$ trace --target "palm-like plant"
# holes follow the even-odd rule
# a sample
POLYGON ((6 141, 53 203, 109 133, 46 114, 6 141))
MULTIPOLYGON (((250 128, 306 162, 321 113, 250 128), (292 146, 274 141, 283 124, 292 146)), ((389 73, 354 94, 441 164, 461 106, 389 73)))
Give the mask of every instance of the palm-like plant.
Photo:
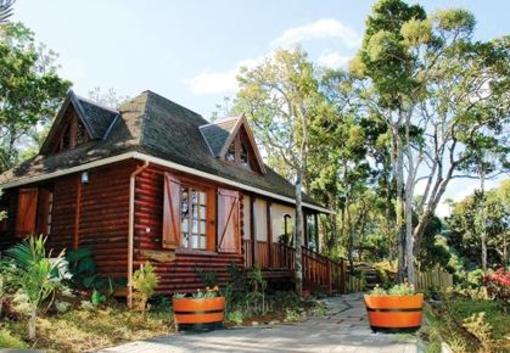
POLYGON ((41 235, 37 237, 33 236, 7 250, 6 255, 14 262, 16 269, 16 275, 14 280, 26 296, 30 310, 28 326, 28 335, 30 340, 34 340, 36 335, 36 322, 37 316, 44 301, 46 300, 59 289, 64 287, 63 280, 69 278, 67 267, 67 262, 64 257, 64 250, 56 258, 51 258, 51 251, 47 252, 45 248, 46 238, 41 235))
POLYGON ((0 0, 0 24, 7 22, 9 18, 13 15, 13 4, 14 4, 16 0, 0 0))

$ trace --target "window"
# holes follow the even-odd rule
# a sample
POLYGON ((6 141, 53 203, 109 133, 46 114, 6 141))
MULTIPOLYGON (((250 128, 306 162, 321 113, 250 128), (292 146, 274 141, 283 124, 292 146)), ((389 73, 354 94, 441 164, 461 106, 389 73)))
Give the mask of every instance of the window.
POLYGON ((51 191, 48 196, 48 204, 47 221, 46 234, 50 234, 51 232, 52 221, 53 203, 53 194, 51 191))
POLYGON ((227 152, 226 157, 227 161, 234 162, 236 158, 235 144, 231 144, 227 152))
POLYGON ((183 248, 200 249, 207 249, 207 234, 206 230, 207 222, 207 194, 203 191, 198 190, 190 187, 181 187, 181 209, 181 244, 183 248))
POLYGON ((244 168, 249 168, 248 152, 246 146, 243 144, 241 144, 240 158, 240 162, 241 166, 246 167, 244 168))

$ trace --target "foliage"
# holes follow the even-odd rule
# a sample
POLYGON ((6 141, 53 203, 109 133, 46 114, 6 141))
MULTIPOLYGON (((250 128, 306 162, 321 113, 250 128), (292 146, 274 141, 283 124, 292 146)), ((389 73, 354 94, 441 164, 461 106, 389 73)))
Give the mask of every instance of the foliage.
POLYGON ((136 299, 138 309, 143 311, 145 309, 147 301, 152 297, 155 292, 159 280, 157 275, 153 267, 150 262, 146 262, 145 264, 140 266, 140 268, 133 273, 132 285, 136 293, 134 296, 136 299))
POLYGON ((237 310, 236 311, 232 311, 227 314, 227 320, 233 324, 236 325, 240 325, 243 323, 244 317, 243 313, 241 311, 237 310))
MULTIPOLYGON (((160 312, 152 311, 144 313, 128 310, 126 306, 112 302, 110 305, 92 310, 75 308, 64 313, 39 317, 37 321, 38 333, 38 339, 29 347, 51 353, 63 352, 78 353, 92 351, 121 344, 130 341, 141 340, 168 334, 173 330, 172 315, 168 311, 160 312)), ((1 322, 0 337, 4 337, 4 332, 15 339, 20 348, 28 348, 24 340, 24 327, 26 321, 6 321, 1 322)), ((2 338, 0 338, 0 346, 5 347, 2 343, 2 338)))
POLYGON ((482 347, 484 351, 489 352, 492 350, 493 343, 491 337, 492 326, 486 321, 485 316, 485 312, 480 312, 470 316, 463 321, 463 326, 480 341, 482 347))
POLYGON ((487 264, 489 268, 505 267, 508 263, 508 231, 510 224, 510 198, 508 198, 508 182, 504 182, 498 187, 484 193, 484 197, 479 193, 468 196, 463 200, 452 204, 452 214, 446 219, 447 229, 446 235, 449 246, 453 248, 456 252, 462 255, 464 266, 464 270, 471 270, 477 268, 482 267, 482 258, 481 254, 482 242, 481 231, 479 226, 480 218, 480 206, 486 208, 485 232, 487 240, 487 264))
POLYGON ((510 305, 510 271, 506 271, 502 267, 496 271, 496 272, 492 274, 488 274, 484 279, 484 284, 487 288, 489 294, 494 297, 508 302, 510 305))
POLYGON ((64 80, 57 75, 55 63, 56 53, 47 50, 43 45, 36 45, 33 32, 20 23, 3 24, 0 30, 0 65, 2 69, 0 73, 0 130, 2 138, 0 140, 0 171, 11 167, 19 162, 19 149, 34 143, 31 137, 34 132, 50 122, 70 86, 69 82, 64 80))
POLYGON ((10 248, 6 251, 6 255, 11 259, 15 265, 16 276, 12 277, 15 282, 15 286, 18 286, 26 297, 30 317, 28 323, 29 338, 34 341, 36 334, 36 323, 37 317, 45 301, 56 294, 56 292, 64 288, 64 280, 69 279, 70 275, 67 269, 67 262, 64 257, 64 252, 61 252, 57 257, 51 258, 51 251, 47 253, 45 248, 46 238, 42 236, 37 237, 33 236, 26 240, 10 248))
POLYGON ((206 288, 205 290, 200 290, 200 289, 192 293, 191 296, 192 298, 197 299, 215 298, 221 296, 221 294, 218 287, 211 288, 207 287, 206 288))
POLYGON ((20 349, 24 349, 28 348, 28 345, 23 340, 18 337, 13 336, 9 331, 0 328, 0 347, 5 348, 20 349))
POLYGON ((195 272, 197 273, 201 280, 203 284, 207 287, 214 287, 218 285, 218 276, 216 272, 212 271, 205 271, 204 269, 200 268, 195 268, 195 272))
POLYGON ((113 294, 117 284, 109 277, 99 274, 96 267, 93 257, 92 248, 90 247, 82 247, 80 248, 67 250, 65 256, 69 266, 69 271, 72 273, 71 284, 73 288, 82 289, 86 289, 92 292, 96 291, 108 297, 113 294))
POLYGON ((406 283, 401 283, 393 286, 388 289, 384 289, 378 286, 375 287, 369 294, 369 295, 374 296, 407 296, 416 294, 414 287, 406 283))

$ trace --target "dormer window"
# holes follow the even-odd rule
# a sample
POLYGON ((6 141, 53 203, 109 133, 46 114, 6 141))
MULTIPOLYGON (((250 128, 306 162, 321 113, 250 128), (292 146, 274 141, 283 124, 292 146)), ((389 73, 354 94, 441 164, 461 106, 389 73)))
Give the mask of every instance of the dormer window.
POLYGON ((236 152, 235 145, 233 142, 229 148, 226 155, 226 160, 231 162, 235 162, 236 158, 236 152))
POLYGON ((249 163, 248 155, 248 151, 245 145, 243 144, 241 144, 240 159, 240 165, 246 168, 250 168, 249 163))

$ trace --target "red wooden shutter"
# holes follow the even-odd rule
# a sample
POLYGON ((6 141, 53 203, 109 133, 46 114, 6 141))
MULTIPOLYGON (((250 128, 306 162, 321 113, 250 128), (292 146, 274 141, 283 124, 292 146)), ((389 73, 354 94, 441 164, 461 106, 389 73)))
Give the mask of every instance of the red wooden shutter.
POLYGON ((180 244, 180 201, 181 185, 178 179, 169 173, 165 173, 164 180, 164 191, 163 224, 162 246, 165 248, 176 249, 180 244))
POLYGON ((218 252, 236 253, 240 252, 240 216, 239 193, 235 191, 223 189, 219 189, 218 194, 218 252))
POLYGON ((37 210, 38 188, 28 188, 26 189, 20 189, 18 195, 18 204, 16 218, 16 235, 22 237, 34 234, 36 230, 36 216, 37 210))

